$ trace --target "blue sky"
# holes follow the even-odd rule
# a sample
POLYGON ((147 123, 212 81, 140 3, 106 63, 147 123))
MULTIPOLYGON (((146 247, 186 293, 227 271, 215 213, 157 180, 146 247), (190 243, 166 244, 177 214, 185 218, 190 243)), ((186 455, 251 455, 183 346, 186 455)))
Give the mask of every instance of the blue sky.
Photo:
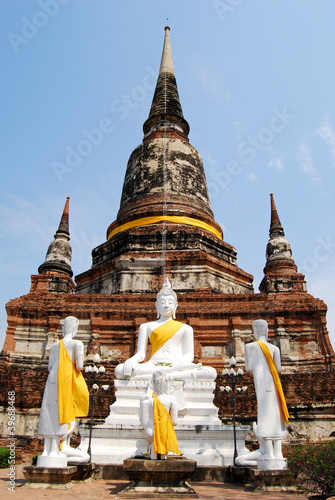
POLYGON ((335 3, 331 0, 168 0, 14 0, 0 3, 1 40, 0 45, 2 68, 0 94, 1 173, 0 194, 0 336, 2 344, 6 328, 5 303, 30 291, 30 274, 36 274, 57 228, 66 197, 70 196, 70 225, 74 275, 91 267, 91 249, 105 241, 107 226, 116 219, 127 161, 132 151, 142 140, 142 126, 149 112, 163 44, 164 26, 169 17, 174 65, 184 115, 190 125, 190 141, 202 154, 215 218, 223 227, 225 240, 238 250, 238 266, 254 275, 255 292, 262 280, 270 216, 270 192, 274 194, 280 218, 300 272, 306 273, 308 291, 328 304, 328 329, 335 346, 335 299, 333 291, 335 264, 334 198, 335 156, 335 102, 334 27, 335 3))

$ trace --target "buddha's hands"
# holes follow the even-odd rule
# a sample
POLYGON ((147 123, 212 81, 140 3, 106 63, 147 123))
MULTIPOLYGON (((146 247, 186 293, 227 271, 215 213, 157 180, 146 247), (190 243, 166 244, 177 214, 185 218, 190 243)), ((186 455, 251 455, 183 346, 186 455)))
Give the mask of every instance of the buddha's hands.
POLYGON ((137 360, 133 357, 124 362, 124 373, 125 377, 131 377, 133 369, 137 364, 137 360))

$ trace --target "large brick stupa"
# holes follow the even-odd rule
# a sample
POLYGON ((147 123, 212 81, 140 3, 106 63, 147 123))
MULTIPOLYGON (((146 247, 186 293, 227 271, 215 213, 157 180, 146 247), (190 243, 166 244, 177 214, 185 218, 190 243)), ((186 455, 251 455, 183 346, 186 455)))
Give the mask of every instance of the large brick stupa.
MULTIPOLYGON (((92 267, 72 280, 69 222, 69 200, 67 200, 59 227, 37 274, 31 277, 31 288, 28 294, 7 303, 8 327, 0 362, 3 400, 0 404, 5 409, 7 390, 16 390, 17 434, 28 437, 36 435, 38 416, 46 377, 50 345, 60 337, 64 317, 74 314, 79 320, 78 339, 84 342, 88 361, 98 352, 106 368, 105 381, 111 383, 115 365, 129 358, 136 350, 136 338, 139 325, 155 317, 155 296, 167 275, 178 295, 177 319, 191 325, 194 329, 196 361, 217 368, 219 386, 222 381, 221 371, 234 353, 239 367, 244 368, 244 345, 251 340, 253 320, 261 318, 268 322, 270 340, 280 348, 282 360, 282 381, 291 417, 289 430, 292 437, 328 437, 335 429, 335 356, 329 340, 326 323, 326 304, 308 293, 304 276, 298 272, 272 196, 271 209, 270 236, 266 252, 267 259, 259 294, 254 292, 252 275, 237 267, 237 250, 226 242, 211 209, 204 170, 200 154, 188 141, 189 126, 183 115, 174 72, 169 35, 170 29, 166 27, 162 59, 157 83, 149 116, 143 125, 144 140, 131 154, 126 171, 119 212, 108 228, 106 241, 93 250, 92 267)), ((251 375, 245 375, 244 382, 250 389, 237 400, 237 420, 244 423, 255 418, 255 396, 251 375)), ((228 394, 217 390, 216 401, 223 421, 229 422, 232 411, 228 394)), ((107 416, 114 397, 111 391, 98 400, 96 416, 101 419, 107 416)), ((2 434, 6 431, 6 414, 1 414, 2 434)))

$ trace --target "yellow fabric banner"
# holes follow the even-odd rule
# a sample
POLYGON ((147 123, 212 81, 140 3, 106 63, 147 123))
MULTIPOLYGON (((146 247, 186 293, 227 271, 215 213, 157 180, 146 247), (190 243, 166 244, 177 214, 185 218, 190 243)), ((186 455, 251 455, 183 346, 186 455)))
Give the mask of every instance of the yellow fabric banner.
POLYGON ((170 413, 166 409, 162 402, 158 398, 155 393, 153 393, 154 405, 154 430, 153 441, 154 449, 155 453, 166 455, 170 451, 181 456, 182 454, 179 450, 175 431, 173 425, 170 413))
POLYGON ((164 221, 178 224, 182 224, 189 225, 201 228, 206 230, 213 234, 221 240, 222 240, 222 235, 217 229, 210 225, 200 220, 188 217, 176 216, 155 216, 150 217, 146 217, 131 221, 115 228, 109 235, 108 233, 107 241, 115 235, 121 232, 133 228, 153 224, 158 223, 164 221))
POLYGON ((275 365, 270 351, 268 347, 265 343, 261 341, 257 341, 265 356, 270 370, 270 372, 273 378, 280 405, 281 413, 284 421, 287 425, 289 420, 288 421, 289 416, 288 409, 286 404, 285 397, 283 392, 281 383, 278 372, 275 365))
POLYGON ((153 330, 150 336, 150 341, 152 349, 151 357, 182 327, 183 323, 171 319, 153 330))
POLYGON ((72 361, 67 352, 62 339, 59 343, 59 356, 58 379, 58 395, 59 417, 60 425, 74 421, 76 417, 83 417, 87 416, 89 409, 89 394, 87 386, 83 376, 72 361))

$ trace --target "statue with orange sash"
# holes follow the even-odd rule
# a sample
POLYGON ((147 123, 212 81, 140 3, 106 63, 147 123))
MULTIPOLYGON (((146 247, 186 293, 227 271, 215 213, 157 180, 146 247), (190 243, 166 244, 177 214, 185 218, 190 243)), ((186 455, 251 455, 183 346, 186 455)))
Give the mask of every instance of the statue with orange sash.
POLYGON ((150 379, 155 371, 164 371, 170 379, 186 380, 195 379, 215 380, 217 374, 215 369, 211 367, 203 367, 200 363, 194 364, 194 349, 193 330, 191 326, 174 320, 177 306, 177 297, 168 279, 166 279, 162 288, 158 293, 156 302, 157 320, 142 324, 139 328, 137 348, 137 352, 123 364, 119 364, 115 369, 115 375, 117 379, 150 379), (149 341, 151 345, 151 355, 149 360, 144 362, 147 352, 147 348, 149 341))
MULTIPOLYGON (((253 459, 257 461, 257 465, 259 469, 281 469, 285 467, 285 460, 282 454, 282 440, 286 434, 286 426, 289 417, 286 403, 278 373, 281 371, 281 361, 279 348, 268 342, 268 323, 264 320, 255 320, 252 326, 254 335, 256 342, 245 345, 245 357, 246 371, 253 371, 257 402, 257 419, 256 434, 261 446, 258 452, 252 452, 253 459)), ((237 457, 236 463, 240 465, 252 465, 247 461, 252 458, 249 454, 237 457)))
POLYGON ((70 316, 64 319, 63 334, 63 339, 51 346, 49 357, 49 373, 44 392, 37 433, 44 437, 44 449, 42 455, 38 457, 38 466, 57 467, 67 465, 67 456, 79 461, 85 461, 90 457, 79 449, 70 448, 69 438, 75 428, 75 418, 87 416, 89 408, 89 393, 81 371, 83 367, 84 357, 83 342, 73 339, 78 330, 78 318, 70 316), (60 452, 60 444, 63 439, 66 441, 60 452))
POLYGON ((141 399, 140 408, 140 421, 145 431, 146 437, 150 445, 150 455, 151 459, 166 459, 169 452, 179 455, 182 455, 179 450, 175 431, 173 426, 177 424, 178 416, 178 407, 176 398, 168 393, 168 380, 165 373, 161 371, 157 371, 152 375, 153 388, 154 392, 150 395, 146 395, 141 399))

